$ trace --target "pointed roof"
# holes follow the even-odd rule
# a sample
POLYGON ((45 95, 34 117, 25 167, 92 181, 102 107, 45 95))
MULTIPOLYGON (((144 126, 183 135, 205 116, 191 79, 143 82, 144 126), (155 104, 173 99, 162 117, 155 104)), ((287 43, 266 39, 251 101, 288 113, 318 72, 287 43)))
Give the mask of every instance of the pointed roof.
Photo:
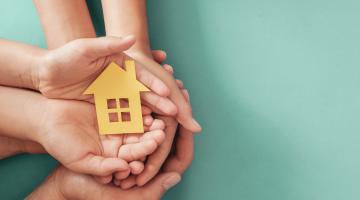
POLYGON ((105 69, 88 87, 84 92, 84 94, 94 94, 98 93, 115 95, 119 95, 130 94, 135 92, 146 91, 150 91, 149 89, 136 79, 135 62, 132 60, 125 60, 125 70, 120 67, 120 66, 113 62, 108 65, 105 69))

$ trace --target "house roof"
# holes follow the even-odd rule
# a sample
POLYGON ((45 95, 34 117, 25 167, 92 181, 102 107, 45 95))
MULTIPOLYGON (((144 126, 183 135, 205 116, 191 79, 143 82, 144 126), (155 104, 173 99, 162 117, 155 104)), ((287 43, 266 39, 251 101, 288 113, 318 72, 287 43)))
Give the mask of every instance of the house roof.
POLYGON ((119 95, 130 94, 135 92, 146 91, 151 91, 136 79, 135 62, 132 60, 125 60, 125 70, 115 63, 113 62, 108 65, 105 69, 88 87, 84 92, 84 94, 94 94, 98 93, 115 95, 119 95))

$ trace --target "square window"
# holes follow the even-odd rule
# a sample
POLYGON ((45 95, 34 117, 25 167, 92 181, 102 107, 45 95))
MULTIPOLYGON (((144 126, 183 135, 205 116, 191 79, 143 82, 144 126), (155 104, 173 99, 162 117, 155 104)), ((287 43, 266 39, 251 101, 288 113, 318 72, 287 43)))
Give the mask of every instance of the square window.
POLYGON ((119 99, 120 103, 120 108, 129 108, 129 102, 128 98, 121 98, 119 99))
POLYGON ((109 122, 119 122, 119 120, 118 113, 116 112, 112 113, 110 113, 108 114, 109 118, 109 122))
POLYGON ((113 109, 117 108, 116 101, 116 99, 107 99, 107 108, 109 109, 113 109))
POLYGON ((121 118, 122 122, 126 122, 131 121, 131 117, 130 112, 121 112, 121 118))

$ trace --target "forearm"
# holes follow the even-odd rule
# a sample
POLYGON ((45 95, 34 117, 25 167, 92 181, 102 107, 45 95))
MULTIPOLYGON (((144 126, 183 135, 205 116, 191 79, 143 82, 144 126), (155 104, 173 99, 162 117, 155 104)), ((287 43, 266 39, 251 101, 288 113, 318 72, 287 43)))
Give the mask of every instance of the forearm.
POLYGON ((39 143, 30 141, 17 139, 4 136, 1 136, 1 132, 0 135, 0 159, 3 159, 17 154, 24 153, 46 153, 42 146, 39 143))
POLYGON ((0 86, 0 134, 6 136, 26 140, 35 141, 39 141, 39 132, 40 128, 39 125, 43 119, 43 115, 45 111, 46 99, 39 94, 30 91, 0 86))
POLYGON ((45 54, 46 50, 32 46, 16 42, 9 41, 0 39, 0 85, 4 85, 8 86, 26 88, 36 90, 38 85, 37 74, 38 60, 41 55, 45 54))
POLYGON ((61 46, 66 43, 73 40, 80 38, 91 38, 96 37, 96 35, 91 19, 85 0, 34 0, 36 6, 39 14, 42 25, 44 30, 47 43, 49 49, 52 49, 61 46))
POLYGON ((151 57, 151 50, 149 41, 147 20, 146 11, 146 0, 102 0, 102 4, 103 8, 105 25, 106 30, 106 34, 110 36, 118 36, 123 37, 129 35, 134 35, 136 38, 136 43, 127 51, 130 55, 133 54, 140 53, 145 55, 151 57))
POLYGON ((48 199, 59 200, 64 200, 68 198, 65 198, 59 188, 59 186, 57 182, 56 177, 57 170, 55 170, 47 179, 27 197, 24 199, 29 200, 44 200, 48 199))

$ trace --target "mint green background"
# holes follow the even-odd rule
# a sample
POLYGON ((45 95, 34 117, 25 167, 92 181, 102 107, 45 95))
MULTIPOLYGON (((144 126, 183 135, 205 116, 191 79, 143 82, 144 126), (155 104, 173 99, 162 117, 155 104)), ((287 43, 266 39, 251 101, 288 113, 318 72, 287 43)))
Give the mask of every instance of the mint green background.
MULTIPOLYGON (((203 200, 234 199, 257 200, 360 200, 360 125, 359 121, 360 103, 359 87, 360 83, 360 2, 353 0, 271 0, 183 0, 179 1, 151 0, 149 5, 152 47, 165 49, 169 56, 168 62, 174 66, 177 76, 183 80, 190 92, 195 115, 203 126, 204 132, 196 137, 195 159, 192 166, 183 177, 183 181, 166 195, 167 200, 203 200)), ((0 161, 0 199, 21 199, 35 187, 56 166, 56 162, 47 156, 35 156, 24 155, 0 161)), ((31 1, 21 1, 2 0, 0 8, 0 37, 21 41, 44 47, 45 43, 37 15, 31 1)), ((89 2, 99 35, 104 34, 100 3, 94 0, 89 2)))

